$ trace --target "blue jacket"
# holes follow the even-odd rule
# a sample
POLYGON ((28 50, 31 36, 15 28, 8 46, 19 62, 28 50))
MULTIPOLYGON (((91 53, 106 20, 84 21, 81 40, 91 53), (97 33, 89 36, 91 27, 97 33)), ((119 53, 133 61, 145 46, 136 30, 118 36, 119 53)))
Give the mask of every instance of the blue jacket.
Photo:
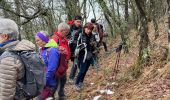
POLYGON ((55 72, 59 65, 59 59, 60 57, 58 49, 55 47, 43 47, 45 48, 41 49, 41 55, 43 59, 46 66, 46 86, 52 87, 56 87, 57 84, 55 76, 55 72))

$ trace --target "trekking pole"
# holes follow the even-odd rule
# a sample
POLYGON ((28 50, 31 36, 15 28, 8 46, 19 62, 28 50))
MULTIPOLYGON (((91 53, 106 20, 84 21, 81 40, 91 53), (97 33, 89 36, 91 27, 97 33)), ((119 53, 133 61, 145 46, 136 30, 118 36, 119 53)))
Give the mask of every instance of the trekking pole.
POLYGON ((119 52, 118 52, 115 65, 113 72, 113 75, 116 81, 116 77, 118 72, 119 63, 121 51, 119 52))
POLYGON ((118 71, 119 64, 121 51, 122 49, 122 44, 123 46, 122 42, 118 47, 119 48, 116 48, 117 55, 114 69, 113 68, 113 73, 112 75, 113 77, 112 76, 113 80, 116 80, 116 78, 118 71))

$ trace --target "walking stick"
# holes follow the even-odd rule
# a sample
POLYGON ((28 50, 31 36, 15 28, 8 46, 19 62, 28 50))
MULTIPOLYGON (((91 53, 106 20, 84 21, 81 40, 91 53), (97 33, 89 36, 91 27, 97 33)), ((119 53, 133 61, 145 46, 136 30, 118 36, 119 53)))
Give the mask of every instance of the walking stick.
POLYGON ((123 43, 122 45, 122 43, 120 44, 119 45, 116 49, 117 55, 114 69, 113 70, 112 79, 115 80, 116 80, 116 78, 118 71, 119 64, 120 56, 122 48, 123 43))

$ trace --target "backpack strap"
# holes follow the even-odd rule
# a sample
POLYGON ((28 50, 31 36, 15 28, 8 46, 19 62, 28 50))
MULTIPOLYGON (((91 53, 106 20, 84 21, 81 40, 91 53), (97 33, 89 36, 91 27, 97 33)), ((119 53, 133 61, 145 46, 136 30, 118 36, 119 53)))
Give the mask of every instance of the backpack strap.
POLYGON ((46 52, 46 59, 48 62, 49 58, 49 55, 51 48, 48 48, 46 52))
POLYGON ((77 46, 76 47, 80 44, 82 43, 82 39, 81 38, 82 34, 83 33, 79 34, 79 36, 77 40, 77 46))
POLYGON ((57 41, 58 39, 57 44, 60 45, 60 40, 58 36, 54 34, 53 36, 57 41))
POLYGON ((76 48, 75 53, 76 56, 80 54, 78 53, 82 50, 86 51, 85 52, 83 61, 84 63, 87 57, 87 43, 86 45, 85 40, 84 42, 82 38, 83 34, 82 33, 80 34, 79 35, 76 48))

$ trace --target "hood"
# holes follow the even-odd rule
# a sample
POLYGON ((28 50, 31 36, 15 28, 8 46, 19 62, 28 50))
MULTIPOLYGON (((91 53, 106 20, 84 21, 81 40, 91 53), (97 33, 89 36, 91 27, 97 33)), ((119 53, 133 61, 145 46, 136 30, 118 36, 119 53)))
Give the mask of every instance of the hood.
POLYGON ((52 39, 44 46, 48 48, 49 47, 53 47, 57 48, 58 46, 58 44, 52 39))
POLYGON ((18 51, 31 50, 35 50, 35 45, 31 42, 27 40, 20 40, 22 41, 17 41, 17 44, 14 46, 10 48, 6 48, 9 50, 14 51, 18 51))

